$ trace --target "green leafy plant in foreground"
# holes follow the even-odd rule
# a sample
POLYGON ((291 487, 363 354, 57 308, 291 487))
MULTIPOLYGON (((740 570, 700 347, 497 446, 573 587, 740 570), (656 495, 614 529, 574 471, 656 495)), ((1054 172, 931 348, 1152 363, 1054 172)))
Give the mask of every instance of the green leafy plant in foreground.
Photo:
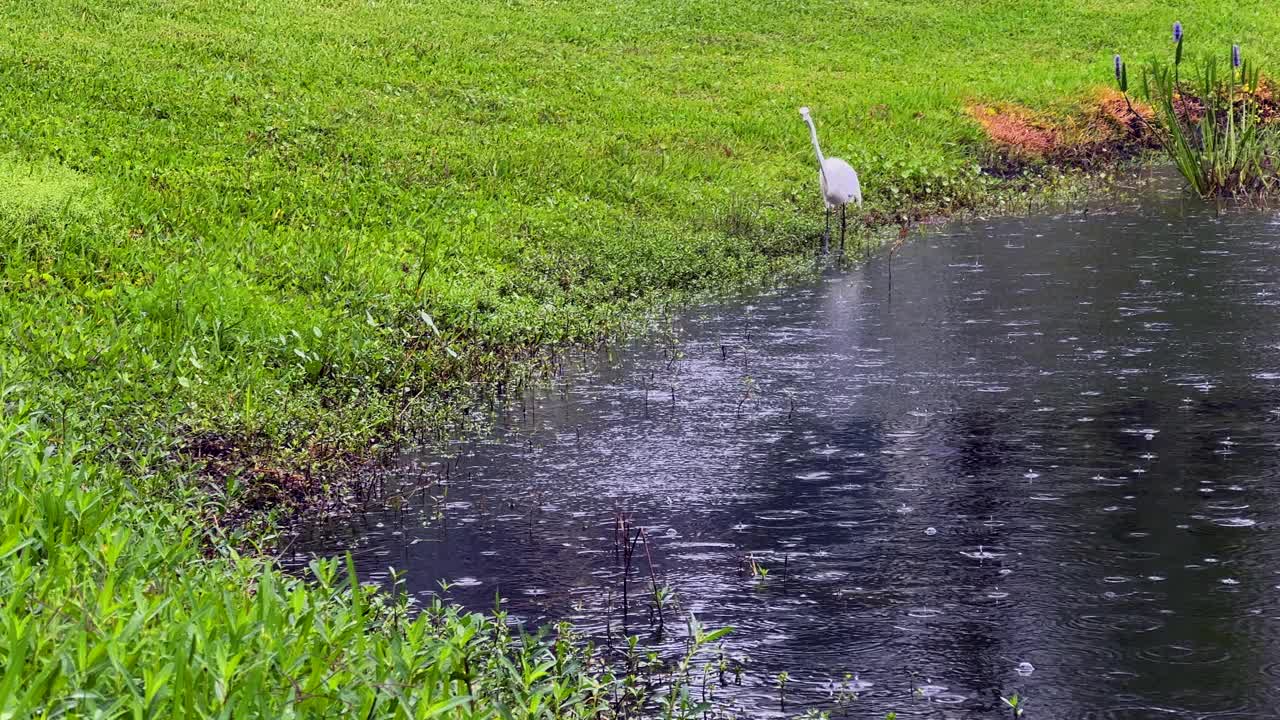
MULTIPOLYGON (((665 697, 662 702, 662 717, 671 720, 688 720, 705 717, 712 709, 712 704, 706 694, 701 698, 695 698, 691 692, 692 675, 696 661, 733 630, 729 626, 709 631, 694 616, 690 615, 687 628, 688 646, 686 652, 676 663, 671 674, 672 681, 665 691, 665 697)), ((704 679, 707 672, 714 663, 704 666, 704 679)))
POLYGON ((435 601, 411 616, 407 601, 355 582, 350 560, 314 561, 307 581, 282 575, 266 561, 224 551, 205 559, 201 541, 172 507, 138 502, 119 473, 96 462, 72 442, 61 443, 29 408, 7 393, 0 397, 0 654, 0 717, 183 717, 377 717, 381 718, 608 717, 614 678, 596 655, 563 625, 550 638, 513 635, 503 617, 468 613, 435 601))
MULTIPOLYGON (((1187 78, 1183 78, 1184 36, 1181 23, 1175 23, 1173 33, 1175 49, 1172 63, 1151 62, 1143 72, 1142 91, 1154 109, 1152 121, 1146 123, 1164 150, 1193 189, 1201 196, 1263 194, 1275 188, 1280 134, 1266 122, 1269 96, 1262 92, 1262 78, 1257 66, 1243 59, 1239 45, 1233 45, 1230 60, 1224 74, 1220 61, 1213 57, 1204 58, 1200 67, 1187 78)), ((1119 54, 1113 59, 1116 83, 1128 99, 1129 87, 1127 66, 1119 54)))

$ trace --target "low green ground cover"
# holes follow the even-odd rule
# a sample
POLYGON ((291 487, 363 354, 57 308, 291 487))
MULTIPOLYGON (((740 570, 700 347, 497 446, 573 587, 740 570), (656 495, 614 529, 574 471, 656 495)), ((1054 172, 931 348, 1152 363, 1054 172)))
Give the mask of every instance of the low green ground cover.
POLYGON ((0 717, 492 716, 596 715, 607 680, 580 650, 506 647, 493 623, 440 608, 410 620, 361 591, 351 594, 337 566, 304 584, 230 549, 255 538, 218 527, 231 507, 270 508, 316 468, 387 443, 505 376, 509 361, 534 348, 595 338, 655 301, 785 274, 811 252, 822 220, 811 151, 796 107, 812 106, 826 148, 861 171, 870 223, 973 206, 1007 185, 980 173, 982 134, 965 111, 970 102, 1007 101, 1054 112, 1108 81, 1110 54, 1167 51, 1167 27, 1176 17, 1214 43, 1258 48, 1280 28, 1280 5, 1183 3, 1070 0, 716 3, 535 1, 453 2, 14 0, 0 8, 0 475, 0 717))

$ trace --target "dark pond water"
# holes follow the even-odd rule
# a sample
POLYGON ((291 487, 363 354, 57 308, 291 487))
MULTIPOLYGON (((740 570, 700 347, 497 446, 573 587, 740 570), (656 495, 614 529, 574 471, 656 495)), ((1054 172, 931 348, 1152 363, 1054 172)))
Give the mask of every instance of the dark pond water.
MULTIPOLYGON (((448 598, 485 610, 500 591, 513 614, 530 622, 569 617, 598 637, 622 622, 613 547, 615 512, 627 510, 650 537, 658 577, 708 626, 733 625, 729 654, 750 657, 735 699, 753 717, 777 712, 776 672, 788 671, 793 701, 828 705, 828 681, 857 673, 859 717, 995 717, 999 691, 1028 697, 1030 718, 1272 717, 1280 704, 1280 245, 1272 214, 1237 210, 1223 216, 1174 196, 1150 199, 1120 210, 969 222, 936 229, 889 257, 808 285, 691 311, 674 320, 675 350, 659 336, 609 354, 569 358, 554 384, 498 408, 492 435, 451 446, 451 458, 409 457, 388 491, 419 486, 448 471, 447 498, 438 483, 404 503, 347 522, 308 528, 292 547, 300 555, 351 550, 368 578, 385 578, 388 566, 407 571, 410 592, 425 597, 449 580, 448 598), (770 570, 767 579, 752 577, 749 557, 770 570)), ((648 633, 645 613, 631 608, 629 632, 648 633)))

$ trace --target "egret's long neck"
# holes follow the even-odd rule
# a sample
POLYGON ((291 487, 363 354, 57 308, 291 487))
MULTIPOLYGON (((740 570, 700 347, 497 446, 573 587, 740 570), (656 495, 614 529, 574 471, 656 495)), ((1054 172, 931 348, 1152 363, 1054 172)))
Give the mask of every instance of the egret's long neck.
POLYGON ((824 157, 820 147, 815 125, 810 117, 806 116, 804 119, 808 126, 810 131, 811 140, 820 168, 824 165, 824 157))

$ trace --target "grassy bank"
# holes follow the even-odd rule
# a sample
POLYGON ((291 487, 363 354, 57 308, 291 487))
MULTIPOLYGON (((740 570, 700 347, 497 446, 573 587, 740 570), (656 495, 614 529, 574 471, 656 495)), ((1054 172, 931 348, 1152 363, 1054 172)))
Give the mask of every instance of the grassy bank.
POLYGON ((217 519, 295 502, 312 491, 328 469, 424 427, 506 373, 508 361, 537 347, 596 338, 639 309, 677 294, 725 287, 786 272, 811 249, 822 220, 813 162, 797 106, 812 106, 827 152, 847 158, 862 174, 869 221, 967 207, 1008 185, 980 173, 984 136, 965 108, 1006 101, 1064 114, 1109 78, 1111 53, 1166 50, 1168 25, 1180 18, 1204 48, 1240 42, 1260 56, 1280 25, 1280 8, 1265 3, 1185 3, 1088 1, 769 3, 761 7, 704 2, 256 2, 98 2, 16 0, 0 7, 0 372, 4 416, 0 436, 0 715, 355 716, 485 715, 499 698, 525 715, 591 714, 603 704, 582 656, 565 649, 504 650, 491 625, 440 609, 413 622, 344 589, 340 568, 322 567, 319 582, 301 585, 231 551, 217 519), (549 664, 549 674, 502 673, 549 664))

